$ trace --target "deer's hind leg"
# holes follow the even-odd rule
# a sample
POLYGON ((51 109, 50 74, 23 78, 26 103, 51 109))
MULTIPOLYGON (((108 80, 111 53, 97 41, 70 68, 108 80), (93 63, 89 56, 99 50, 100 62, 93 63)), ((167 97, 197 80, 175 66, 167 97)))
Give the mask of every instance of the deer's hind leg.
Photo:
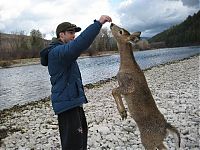
POLYGON ((121 119, 126 119, 127 117, 127 113, 124 106, 121 95, 120 89, 118 86, 116 89, 115 87, 112 91, 112 94, 114 98, 117 105, 117 108, 119 112, 121 117, 123 118, 121 119))
POLYGON ((148 146, 144 146, 145 148, 145 150, 157 150, 157 148, 156 147, 148 146))
POLYGON ((157 145, 157 149, 160 150, 167 150, 167 147, 163 144, 165 143, 161 143, 158 147, 157 145))

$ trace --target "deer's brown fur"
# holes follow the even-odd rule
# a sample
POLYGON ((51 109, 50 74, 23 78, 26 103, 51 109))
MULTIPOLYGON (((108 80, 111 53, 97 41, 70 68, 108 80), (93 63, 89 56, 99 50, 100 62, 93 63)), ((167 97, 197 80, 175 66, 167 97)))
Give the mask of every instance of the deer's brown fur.
POLYGON ((112 90, 112 94, 116 102, 118 110, 122 118, 122 119, 126 119, 127 115, 122 99, 121 95, 123 95, 128 106, 128 109, 131 116, 135 121, 139 128, 142 143, 147 150, 153 150, 157 149, 162 150, 166 149, 165 144, 164 146, 163 141, 169 132, 173 133, 175 137, 177 145, 177 148, 180 147, 180 136, 178 130, 167 122, 164 117, 158 109, 148 86, 143 72, 135 60, 132 50, 132 45, 130 45, 139 41, 140 32, 136 32, 132 34, 125 30, 112 23, 110 27, 113 35, 117 42, 118 48, 120 55, 120 66, 119 71, 117 75, 117 79, 120 86, 112 90))

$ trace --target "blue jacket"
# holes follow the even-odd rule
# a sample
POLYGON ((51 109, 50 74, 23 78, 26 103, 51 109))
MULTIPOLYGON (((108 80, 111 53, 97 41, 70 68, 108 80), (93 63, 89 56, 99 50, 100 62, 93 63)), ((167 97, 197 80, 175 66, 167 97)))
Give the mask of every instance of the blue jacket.
MULTIPOLYGON (((48 69, 50 77, 51 85, 52 85, 51 94, 52 105, 55 112, 57 114, 78 106, 82 105, 83 103, 87 103, 87 100, 85 95, 80 71, 78 65, 76 61, 77 59, 83 51, 87 50, 94 40, 95 38, 98 34, 102 26, 100 22, 98 21, 94 21, 94 23, 88 26, 78 37, 71 41, 67 43, 63 43, 57 40, 52 42, 48 48, 47 46, 48 52, 48 60, 47 58, 48 64, 48 69)), ((40 56, 43 57, 45 56, 40 56)))

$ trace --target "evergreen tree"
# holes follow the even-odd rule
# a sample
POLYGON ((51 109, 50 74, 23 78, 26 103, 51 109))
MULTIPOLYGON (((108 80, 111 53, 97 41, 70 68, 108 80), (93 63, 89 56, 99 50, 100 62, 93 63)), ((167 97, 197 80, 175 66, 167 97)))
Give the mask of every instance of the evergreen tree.
POLYGON ((42 33, 38 30, 33 29, 30 33, 31 39, 31 45, 33 50, 38 50, 38 51, 42 49, 43 47, 44 49, 44 43, 42 37, 42 33))

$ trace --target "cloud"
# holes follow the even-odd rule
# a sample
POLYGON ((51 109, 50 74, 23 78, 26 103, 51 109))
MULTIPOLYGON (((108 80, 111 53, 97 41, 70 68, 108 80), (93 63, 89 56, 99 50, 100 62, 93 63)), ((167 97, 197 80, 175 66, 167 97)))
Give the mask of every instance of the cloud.
POLYGON ((188 15, 193 15, 193 13, 197 12, 199 8, 193 7, 188 7, 189 3, 188 3, 186 7, 181 0, 153 0, 149 1, 143 0, 138 1, 134 0, 124 0, 120 5, 118 9, 118 14, 122 14, 120 15, 120 19, 121 25, 125 28, 126 28, 131 32, 138 31, 142 31, 142 36, 152 36, 168 28, 173 25, 179 24, 180 23, 187 18, 188 15))
POLYGON ((170 1, 181 1, 184 7, 185 6, 190 7, 194 7, 199 8, 200 6, 199 2, 200 4, 199 0, 167 0, 170 1))
POLYGON ((183 6, 194 7, 199 8, 200 6, 199 2, 200 4, 199 0, 182 0, 183 6))
MULTIPOLYGON (((89 0, 75 0, 71 1, 61 0, 0 0, 0 31, 2 32, 9 33, 19 31, 25 31, 28 35, 32 29, 39 29, 43 34, 47 34, 46 35, 47 40, 52 38, 52 31, 55 31, 57 25, 62 22, 67 21, 71 22, 84 29, 90 24, 92 23, 94 19, 98 19, 102 15, 110 15, 114 23, 118 24, 126 28, 131 32, 136 31, 142 31, 142 36, 151 36, 166 29, 171 26, 179 23, 183 21, 188 15, 192 15, 199 10, 197 0, 153 0, 149 1, 145 0, 103 0, 99 1, 89 0)), ((108 27, 109 23, 103 26, 108 27)))
MULTIPOLYGON (((100 16, 106 14, 114 17, 115 15, 111 10, 109 0, 94 1, 92 0, 75 0, 71 1, 61 0, 7 0, 1 0, 0 5, 0 31, 8 33, 18 31, 25 30, 28 34, 33 29, 39 29, 43 33, 47 34, 47 38, 51 38, 52 31, 55 31, 57 25, 62 22, 67 21, 71 22, 78 25, 83 29, 93 22, 94 19, 99 19, 100 16)), ((118 21, 117 17, 115 20, 118 21)))

